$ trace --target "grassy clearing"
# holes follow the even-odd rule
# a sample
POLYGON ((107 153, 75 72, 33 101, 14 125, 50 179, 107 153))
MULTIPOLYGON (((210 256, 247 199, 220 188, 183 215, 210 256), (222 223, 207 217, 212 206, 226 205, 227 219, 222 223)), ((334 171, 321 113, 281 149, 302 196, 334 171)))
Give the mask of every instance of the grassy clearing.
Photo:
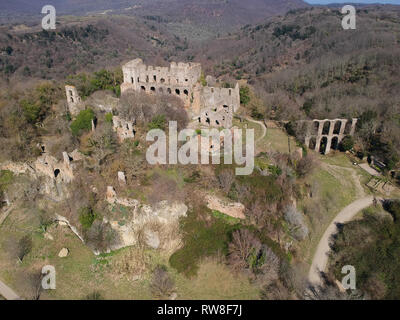
POLYGON ((233 274, 228 267, 220 263, 215 259, 210 258, 203 261, 200 265, 197 277, 190 279, 184 277, 179 274, 176 278, 177 292, 180 299, 185 299, 194 300, 199 299, 232 300, 259 300, 259 290, 248 281, 248 278, 240 274, 233 274))

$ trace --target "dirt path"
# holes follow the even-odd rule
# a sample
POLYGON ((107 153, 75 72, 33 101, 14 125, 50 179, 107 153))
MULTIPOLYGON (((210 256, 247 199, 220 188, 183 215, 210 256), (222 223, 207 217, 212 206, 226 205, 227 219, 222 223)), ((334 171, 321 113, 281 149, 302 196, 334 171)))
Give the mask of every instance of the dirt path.
POLYGON ((369 196, 357 200, 352 203, 343 209, 335 218, 328 227, 325 232, 318 245, 315 255, 314 255, 308 278, 311 284, 318 285, 322 283, 320 275, 320 272, 324 272, 326 268, 328 260, 328 255, 330 250, 330 242, 331 238, 337 231, 337 224, 342 224, 351 221, 357 213, 373 204, 374 196, 369 196))
POLYGON ((20 298, 14 291, 2 282, 0 280, 0 295, 4 297, 7 300, 19 300, 20 298))
POLYGON ((267 133, 267 129, 265 125, 262 121, 258 121, 253 119, 249 117, 245 117, 245 118, 247 121, 255 123, 261 126, 262 127, 263 133, 260 137, 257 138, 255 142, 256 142, 256 143, 260 141, 265 137, 267 133))

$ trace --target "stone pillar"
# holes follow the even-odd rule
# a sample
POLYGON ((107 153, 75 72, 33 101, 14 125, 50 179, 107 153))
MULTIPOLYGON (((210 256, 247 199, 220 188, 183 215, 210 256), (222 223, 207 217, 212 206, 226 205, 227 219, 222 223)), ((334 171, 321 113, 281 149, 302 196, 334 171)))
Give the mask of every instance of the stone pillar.
POLYGON ((118 174, 118 181, 121 187, 122 186, 126 185, 126 177, 124 172, 119 171, 118 174))
POLYGON ((324 153, 325 155, 329 153, 331 149, 331 146, 332 138, 330 135, 328 138, 327 136, 327 141, 326 148, 324 153))
POLYGON ((116 200, 117 196, 114 188, 112 187, 114 186, 107 186, 106 199, 107 202, 111 204, 114 204, 116 200))
POLYGON ((348 121, 349 120, 343 120, 342 119, 341 124, 339 135, 343 135, 345 131, 346 125, 348 121))
POLYGON ((328 134, 330 138, 332 136, 334 132, 335 126, 336 121, 332 120, 328 122, 330 123, 329 131, 329 133, 328 134))
POLYGON ((350 133, 351 136, 353 136, 355 132, 356 126, 358 120, 357 118, 353 118, 352 121, 352 125, 350 133))
POLYGON ((320 123, 319 124, 318 128, 318 132, 317 135, 320 136, 322 135, 324 125, 324 121, 321 121, 317 120, 316 122, 320 123))
POLYGON ((321 142, 321 138, 319 135, 316 139, 315 151, 318 152, 319 152, 321 142))
POLYGON ((310 142, 311 137, 310 136, 306 136, 305 139, 305 145, 308 149, 309 148, 310 142))

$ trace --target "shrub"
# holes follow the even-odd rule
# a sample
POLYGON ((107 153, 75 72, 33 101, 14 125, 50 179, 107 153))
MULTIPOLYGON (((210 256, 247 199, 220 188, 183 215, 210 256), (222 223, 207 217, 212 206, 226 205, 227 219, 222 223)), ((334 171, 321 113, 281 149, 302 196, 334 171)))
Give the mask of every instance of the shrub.
POLYGON ((92 208, 88 207, 84 207, 79 210, 79 221, 81 224, 83 229, 85 230, 89 230, 91 227, 93 223, 97 218, 97 214, 96 213, 92 208))
POLYGON ((290 231, 294 238, 298 240, 304 240, 307 236, 309 232, 309 230, 307 226, 304 221, 303 215, 299 212, 298 212, 294 206, 288 206, 285 210, 285 219, 287 223, 288 223, 290 227, 290 231))
POLYGON ((110 111, 110 113, 106 113, 105 116, 105 121, 109 123, 112 123, 113 121, 113 115, 110 111))
POLYGON ((30 235, 26 235, 20 239, 18 243, 18 247, 17 256, 20 261, 22 261, 26 255, 30 253, 32 249, 33 245, 32 239, 30 235))
POLYGON ((94 118, 94 113, 92 109, 81 110, 80 112, 75 120, 72 122, 70 127, 73 135, 77 136, 82 134, 85 131, 90 131, 92 126, 92 121, 94 118))
POLYGON ((148 125, 148 129, 150 130, 155 129, 159 129, 164 130, 166 125, 166 122, 165 115, 158 115, 153 118, 153 119, 148 125))
POLYGON ((354 141, 352 137, 350 136, 345 136, 340 145, 340 150, 344 152, 349 151, 354 147, 354 141))
POLYGON ((240 88, 240 103, 244 105, 246 105, 250 102, 251 98, 250 97, 250 91, 249 87, 245 86, 240 88))
POLYGON ((159 298, 163 298, 167 297, 172 294, 172 292, 174 288, 174 282, 171 278, 167 271, 165 266, 158 265, 155 269, 153 273, 153 276, 152 281, 150 286, 152 292, 155 297, 159 298))
POLYGON ((221 219, 217 219, 213 218, 209 209, 204 207, 199 209, 203 212, 207 212, 211 218, 211 223, 197 220, 195 211, 189 212, 188 216, 182 220, 181 230, 183 234, 183 247, 175 252, 170 258, 169 262, 178 272, 183 273, 187 276, 192 276, 196 275, 198 268, 198 264, 201 258, 214 255, 219 252, 225 254, 229 251, 227 249, 231 233, 238 228, 238 225, 230 225, 226 223, 221 219))

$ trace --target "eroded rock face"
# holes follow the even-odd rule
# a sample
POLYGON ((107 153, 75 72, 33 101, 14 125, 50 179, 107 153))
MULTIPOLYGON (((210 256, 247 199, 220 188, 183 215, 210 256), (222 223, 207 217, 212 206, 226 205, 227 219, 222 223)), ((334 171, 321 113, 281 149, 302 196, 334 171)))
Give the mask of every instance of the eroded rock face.
MULTIPOLYGON (((132 218, 122 225, 119 221, 110 221, 111 227, 115 230, 118 235, 119 243, 111 246, 112 251, 128 246, 132 246, 138 244, 140 236, 144 235, 143 239, 146 245, 152 248, 157 249, 161 247, 168 247, 168 240, 163 233, 172 228, 177 227, 180 217, 186 216, 188 209, 184 203, 178 202, 170 203, 167 201, 163 201, 153 206, 147 205, 141 205, 138 200, 130 200, 130 203, 136 201, 136 205, 131 207, 132 213, 132 218)), ((178 237, 177 233, 174 237, 178 237)))
POLYGON ((207 195, 206 198, 207 203, 207 207, 212 210, 216 210, 231 217, 239 219, 245 219, 245 207, 244 205, 240 203, 230 202, 226 200, 221 199, 215 196, 207 195))

